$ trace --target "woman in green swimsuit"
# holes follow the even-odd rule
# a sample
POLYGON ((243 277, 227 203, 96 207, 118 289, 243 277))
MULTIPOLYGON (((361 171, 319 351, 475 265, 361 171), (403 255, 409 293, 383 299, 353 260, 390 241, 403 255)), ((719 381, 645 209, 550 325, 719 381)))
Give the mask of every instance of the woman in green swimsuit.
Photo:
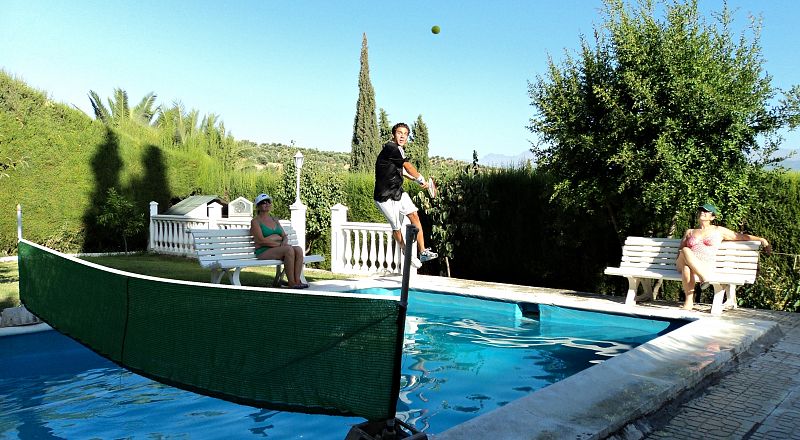
POLYGON ((257 213, 256 217, 251 221, 250 231, 254 239, 256 247, 255 253, 258 259, 272 259, 283 260, 289 287, 296 289, 307 288, 308 284, 300 283, 299 276, 302 270, 304 254, 303 249, 298 246, 290 246, 286 235, 278 220, 271 216, 272 200, 268 194, 261 194, 256 197, 255 202, 257 213))

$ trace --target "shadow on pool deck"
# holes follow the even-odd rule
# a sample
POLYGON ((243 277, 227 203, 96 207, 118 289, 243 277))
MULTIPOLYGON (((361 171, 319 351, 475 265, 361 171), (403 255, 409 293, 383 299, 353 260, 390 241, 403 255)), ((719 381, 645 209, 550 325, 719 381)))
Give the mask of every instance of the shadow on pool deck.
MULTIPOLYGON (((421 276, 411 279, 411 288, 455 292, 464 295, 561 306, 650 317, 691 320, 689 324, 625 353, 446 431, 429 436, 433 440, 563 439, 642 438, 665 439, 779 439, 800 438, 800 323, 800 314, 746 309, 728 310, 719 318, 708 314, 710 307, 700 305, 700 311, 689 312, 681 310, 674 304, 659 302, 633 306, 624 306, 624 297, 611 297, 571 291, 421 276)), ((315 283, 314 289, 329 290, 364 287, 365 280, 349 282, 340 280, 315 283)), ((400 284, 399 276, 371 279, 374 286, 400 284)))

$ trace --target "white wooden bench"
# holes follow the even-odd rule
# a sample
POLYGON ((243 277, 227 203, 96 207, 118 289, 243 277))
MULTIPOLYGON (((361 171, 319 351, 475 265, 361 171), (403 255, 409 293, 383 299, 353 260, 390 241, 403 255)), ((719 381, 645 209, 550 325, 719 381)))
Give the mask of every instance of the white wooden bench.
MULTIPOLYGON (((220 283, 224 274, 228 273, 232 285, 241 285, 240 278, 241 269, 247 267, 276 266, 276 274, 272 285, 278 287, 286 274, 281 260, 258 259, 254 252, 255 248, 254 241, 249 229, 193 229, 189 231, 192 236, 197 257, 201 267, 211 269, 211 283, 220 283)), ((287 235, 289 245, 294 246, 298 245, 296 233, 290 222, 284 220, 279 222, 287 235)), ((304 264, 324 261, 324 257, 320 255, 305 255, 304 264)), ((308 283, 302 271, 299 275, 300 282, 308 283)))
MULTIPOLYGON (((624 245, 620 267, 609 267, 605 269, 604 274, 627 277, 629 284, 625 305, 634 305, 638 300, 655 299, 664 280, 682 280, 675 264, 681 239, 637 237, 628 237, 624 245), (643 293, 637 297, 638 289, 641 284, 643 293)), ((736 308, 735 287, 755 283, 759 258, 760 241, 724 241, 720 244, 717 254, 717 262, 714 280, 709 280, 714 292, 711 314, 718 315, 722 313, 723 308, 736 308), (723 303, 723 297, 727 294, 727 302, 723 303)))

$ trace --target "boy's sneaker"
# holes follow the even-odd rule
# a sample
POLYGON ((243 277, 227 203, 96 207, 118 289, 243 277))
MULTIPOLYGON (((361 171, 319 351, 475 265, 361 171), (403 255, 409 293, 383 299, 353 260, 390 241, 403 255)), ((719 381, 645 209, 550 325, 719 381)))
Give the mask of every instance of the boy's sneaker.
POLYGON ((432 260, 437 258, 438 254, 430 250, 430 248, 428 248, 423 251, 420 254, 419 258, 421 262, 424 262, 432 260))
POLYGON ((412 255, 410 265, 411 263, 411 266, 417 269, 421 268, 422 264, 422 263, 419 258, 416 257, 412 255))

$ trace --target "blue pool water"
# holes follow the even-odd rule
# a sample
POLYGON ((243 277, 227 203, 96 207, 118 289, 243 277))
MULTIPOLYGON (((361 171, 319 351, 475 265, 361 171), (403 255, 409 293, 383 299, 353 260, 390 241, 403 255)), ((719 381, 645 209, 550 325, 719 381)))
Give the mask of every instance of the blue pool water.
MULTIPOLYGON (((440 432, 624 352, 674 328, 679 324, 544 306, 512 304, 418 291, 411 291, 406 327, 398 417, 426 432, 440 432)), ((169 387, 128 372, 55 331, 47 331, 0 338, 0 439, 175 438, 229 439, 246 438, 342 440, 351 426, 363 419, 288 413, 247 407, 169 387)), ((397 294, 397 290, 371 290, 367 293, 397 294)))

